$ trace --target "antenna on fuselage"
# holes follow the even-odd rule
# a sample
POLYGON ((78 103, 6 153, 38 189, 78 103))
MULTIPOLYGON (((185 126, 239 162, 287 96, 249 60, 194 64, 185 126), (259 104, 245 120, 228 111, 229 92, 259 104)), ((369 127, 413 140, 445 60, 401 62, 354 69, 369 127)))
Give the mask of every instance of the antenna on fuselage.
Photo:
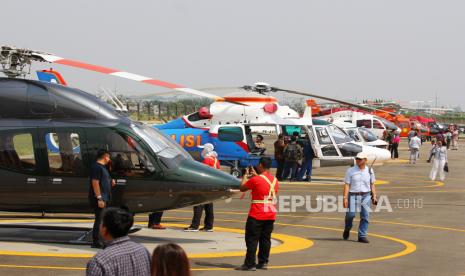
POLYGON ((112 102, 115 107, 115 108, 117 111, 126 112, 128 111, 125 105, 118 99, 117 95, 112 93, 111 91, 106 89, 100 86, 99 91, 103 92, 104 97, 111 102, 112 102))

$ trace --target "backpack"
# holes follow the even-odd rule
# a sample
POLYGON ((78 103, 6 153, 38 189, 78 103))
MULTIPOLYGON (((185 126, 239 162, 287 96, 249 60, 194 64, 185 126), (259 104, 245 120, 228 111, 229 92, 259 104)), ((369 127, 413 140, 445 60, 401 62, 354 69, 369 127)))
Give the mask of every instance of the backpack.
POLYGON ((299 149, 297 144, 290 143, 292 144, 288 144, 286 148, 284 153, 285 161, 291 161, 289 162, 297 161, 302 159, 301 152, 299 149))

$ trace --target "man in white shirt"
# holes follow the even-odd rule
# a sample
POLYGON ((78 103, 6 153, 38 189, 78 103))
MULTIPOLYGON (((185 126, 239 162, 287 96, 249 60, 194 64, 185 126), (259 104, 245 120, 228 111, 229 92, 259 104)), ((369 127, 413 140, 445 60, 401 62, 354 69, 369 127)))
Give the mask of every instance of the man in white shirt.
POLYGON ((347 240, 349 237, 356 211, 360 210, 360 223, 358 233, 358 241, 362 243, 370 243, 366 237, 368 228, 371 202, 377 204, 377 199, 374 183, 376 181, 373 169, 367 166, 366 162, 368 156, 364 153, 358 153, 356 159, 356 165, 347 170, 344 181, 345 182, 344 189, 344 203, 343 201, 344 208, 348 208, 345 219, 345 227, 343 235, 344 240, 347 240))
POLYGON ((418 158, 419 151, 421 147, 422 142, 417 133, 415 133, 413 137, 410 140, 409 144, 410 154, 409 163, 412 164, 416 164, 416 162, 418 158))

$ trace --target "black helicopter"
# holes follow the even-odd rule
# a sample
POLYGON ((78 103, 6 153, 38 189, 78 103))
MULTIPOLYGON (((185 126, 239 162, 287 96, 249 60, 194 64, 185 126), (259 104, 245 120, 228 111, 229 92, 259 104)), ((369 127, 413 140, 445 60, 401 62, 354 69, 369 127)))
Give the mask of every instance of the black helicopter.
POLYGON ((239 181, 231 175, 208 167, 192 159, 188 153, 176 143, 157 130, 130 119, 110 105, 90 94, 80 90, 52 83, 15 78, 26 74, 24 68, 31 63, 31 55, 18 49, 1 47, 0 56, 1 71, 9 77, 0 79, 0 210, 5 211, 26 212, 81 213, 91 211, 88 203, 89 171, 98 149, 105 148, 111 153, 111 173, 116 182, 116 186, 113 190, 112 206, 126 205, 134 213, 174 209, 230 197, 239 187, 239 181))

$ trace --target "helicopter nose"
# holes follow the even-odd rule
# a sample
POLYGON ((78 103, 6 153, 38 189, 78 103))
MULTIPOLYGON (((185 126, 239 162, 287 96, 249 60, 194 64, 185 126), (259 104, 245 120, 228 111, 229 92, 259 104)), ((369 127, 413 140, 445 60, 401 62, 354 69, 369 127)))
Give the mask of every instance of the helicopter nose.
POLYGON ((209 167, 199 162, 192 160, 183 160, 175 170, 167 175, 175 190, 181 196, 189 198, 193 201, 189 204, 197 204, 231 197, 234 193, 238 191, 240 186, 240 181, 231 175, 217 169, 209 167))
POLYGON ((368 158, 368 163, 373 163, 375 160, 375 163, 382 163, 386 161, 390 160, 391 156, 390 152, 386 149, 379 148, 370 146, 363 146, 363 150, 362 151, 367 154, 368 158))

